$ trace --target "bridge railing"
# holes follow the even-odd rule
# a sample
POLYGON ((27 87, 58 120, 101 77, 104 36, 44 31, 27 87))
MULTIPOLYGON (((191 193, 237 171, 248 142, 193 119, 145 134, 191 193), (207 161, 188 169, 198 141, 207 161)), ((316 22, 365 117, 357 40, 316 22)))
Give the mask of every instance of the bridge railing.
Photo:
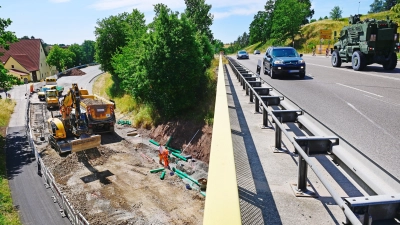
POLYGON ((231 133, 227 98, 226 93, 224 70, 222 63, 222 57, 221 55, 218 70, 218 74, 216 98, 211 148, 208 174, 207 193, 204 212, 203 223, 205 225, 219 225, 223 224, 236 225, 241 224, 241 217, 240 210, 238 189, 236 177, 236 170, 234 160, 234 156, 231 133))

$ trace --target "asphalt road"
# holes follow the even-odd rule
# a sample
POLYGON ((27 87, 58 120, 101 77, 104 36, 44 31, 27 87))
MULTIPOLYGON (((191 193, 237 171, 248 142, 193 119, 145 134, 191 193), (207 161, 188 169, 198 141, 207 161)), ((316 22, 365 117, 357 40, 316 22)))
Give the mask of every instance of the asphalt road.
MULTIPOLYGON (((51 190, 45 188, 43 179, 37 173, 37 163, 31 155, 27 147, 27 142, 25 130, 26 98, 25 94, 29 86, 22 85, 16 86, 8 92, 17 103, 14 112, 11 117, 7 132, 6 148, 7 158, 7 173, 14 206, 18 209, 22 224, 27 225, 48 225, 52 224, 63 225, 71 224, 67 218, 62 218, 57 204, 50 197, 54 195, 51 190)), ((64 77, 60 78, 58 83, 65 86, 65 91, 70 87, 72 83, 78 83, 80 87, 87 88, 91 94, 92 88, 93 78, 102 72, 97 65, 81 69, 87 74, 82 76, 64 77)), ((40 87, 43 83, 34 83, 35 89, 40 87)), ((37 103, 37 95, 33 95, 31 100, 37 103)), ((4 99, 6 93, 1 93, 4 99)))
MULTIPOLYGON (((343 138, 361 152, 400 181, 400 173, 398 147, 400 143, 400 95, 400 61, 394 71, 384 71, 381 65, 375 64, 368 66, 366 70, 361 72, 352 70, 350 63, 343 63, 341 68, 333 68, 330 63, 330 57, 306 55, 302 57, 306 62, 306 77, 303 81, 296 76, 289 76, 272 79, 261 71, 261 78, 267 81, 270 85, 307 112, 316 118, 343 138)), ((239 60, 242 65, 256 73, 257 60, 262 60, 263 55, 250 55, 250 60, 239 60)))

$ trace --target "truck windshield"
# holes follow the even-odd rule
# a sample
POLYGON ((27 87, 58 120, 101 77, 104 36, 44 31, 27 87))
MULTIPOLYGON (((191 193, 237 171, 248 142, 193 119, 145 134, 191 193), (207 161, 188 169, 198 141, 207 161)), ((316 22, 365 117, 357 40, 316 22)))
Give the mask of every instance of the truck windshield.
POLYGON ((56 92, 52 91, 51 92, 47 92, 47 96, 50 97, 56 97, 56 92))

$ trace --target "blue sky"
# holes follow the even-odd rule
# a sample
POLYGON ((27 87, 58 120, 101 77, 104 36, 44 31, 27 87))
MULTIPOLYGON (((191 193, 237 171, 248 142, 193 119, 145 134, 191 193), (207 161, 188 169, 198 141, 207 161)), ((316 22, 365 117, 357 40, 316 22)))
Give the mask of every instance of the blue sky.
MULTIPOLYGON (((97 20, 101 19, 124 12, 130 12, 135 8, 145 14, 146 22, 151 22, 154 16, 153 5, 159 3, 164 3, 174 11, 183 12, 185 5, 184 0, 33 0, 7 0, 0 2, 0 18, 9 18, 14 22, 6 29, 16 33, 17 37, 28 36, 42 39, 49 44, 71 44, 75 43, 82 44, 84 40, 95 40, 94 29, 97 20)), ((214 15, 214 22, 211 28, 216 39, 220 39, 225 43, 233 42, 240 35, 244 32, 248 32, 248 27, 257 11, 263 10, 266 0, 262 1, 258 0, 206 0, 206 3, 212 5, 211 13, 214 15)), ((342 16, 347 17, 351 14, 356 14, 358 9, 361 14, 366 14, 373 0, 337 0, 333 1, 319 0, 312 0, 312 6, 315 11, 314 18, 329 16, 329 13, 334 6, 339 6, 343 11, 342 16)))

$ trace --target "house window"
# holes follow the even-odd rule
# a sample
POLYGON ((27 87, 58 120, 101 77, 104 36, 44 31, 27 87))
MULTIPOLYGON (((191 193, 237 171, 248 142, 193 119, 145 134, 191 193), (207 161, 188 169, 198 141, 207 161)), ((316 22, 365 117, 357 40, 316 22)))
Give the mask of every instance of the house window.
POLYGON ((14 65, 11 65, 12 68, 14 68, 14 65))

